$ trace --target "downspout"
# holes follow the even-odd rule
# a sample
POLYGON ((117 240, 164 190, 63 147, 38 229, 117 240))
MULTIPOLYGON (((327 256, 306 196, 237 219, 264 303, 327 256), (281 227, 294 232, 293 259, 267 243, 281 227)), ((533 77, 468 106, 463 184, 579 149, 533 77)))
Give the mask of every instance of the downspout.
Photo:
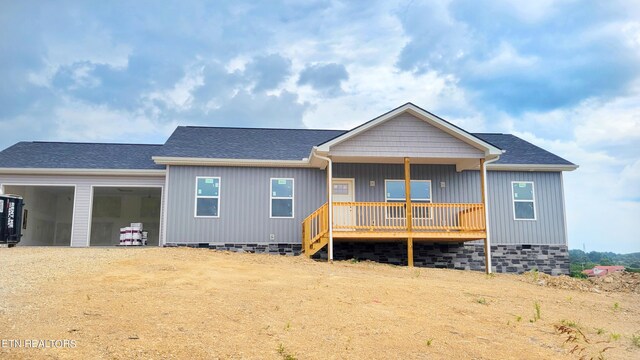
POLYGON ((491 243, 489 211, 489 200, 487 190, 488 177, 487 176, 487 165, 499 160, 500 156, 495 158, 487 161, 485 161, 485 165, 483 168, 484 186, 482 190, 484 194, 485 202, 486 239, 487 239, 487 250, 486 248, 487 254, 488 263, 487 265, 488 273, 492 273, 491 243))
POLYGON ((333 261, 333 208, 332 203, 333 205, 332 182, 332 161, 329 157, 321 156, 315 153, 312 155, 328 162, 327 169, 327 175, 328 207, 328 228, 329 233, 328 254, 328 261, 333 261))

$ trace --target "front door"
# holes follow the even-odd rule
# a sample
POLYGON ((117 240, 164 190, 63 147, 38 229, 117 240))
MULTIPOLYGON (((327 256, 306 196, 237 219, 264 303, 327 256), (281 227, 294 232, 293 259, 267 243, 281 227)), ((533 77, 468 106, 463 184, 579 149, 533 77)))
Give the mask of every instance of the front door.
MULTIPOLYGON (((355 198, 354 179, 333 179, 332 183, 333 199, 334 203, 347 202, 354 202, 355 198)), ((355 210, 353 206, 337 205, 334 208, 333 215, 334 227, 338 229, 347 230, 354 230, 352 227, 356 225, 355 220, 355 210)))

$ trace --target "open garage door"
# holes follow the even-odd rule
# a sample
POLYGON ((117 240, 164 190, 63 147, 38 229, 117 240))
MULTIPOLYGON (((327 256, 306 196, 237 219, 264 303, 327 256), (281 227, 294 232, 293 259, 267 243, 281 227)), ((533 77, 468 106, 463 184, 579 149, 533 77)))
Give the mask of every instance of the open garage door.
POLYGON ((162 191, 160 187, 103 187, 93 186, 90 238, 89 246, 108 246, 119 245, 120 239, 120 228, 127 227, 132 223, 142 223, 144 228, 148 233, 148 245, 158 246, 160 232, 161 202, 162 191))
POLYGON ((17 246, 70 246, 72 233, 72 223, 74 207, 75 187, 71 186, 35 186, 7 185, 3 187, 5 193, 18 195, 23 197, 24 201, 22 238, 17 246))

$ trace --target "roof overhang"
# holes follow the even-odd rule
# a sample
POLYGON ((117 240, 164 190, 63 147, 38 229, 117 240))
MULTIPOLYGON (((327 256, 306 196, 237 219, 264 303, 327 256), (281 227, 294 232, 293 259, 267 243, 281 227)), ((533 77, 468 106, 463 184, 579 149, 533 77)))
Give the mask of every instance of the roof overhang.
POLYGON ((177 157, 163 157, 157 156, 152 158, 157 164, 191 166, 229 166, 252 167, 311 167, 309 159, 305 158, 300 160, 280 160, 258 159, 232 159, 210 158, 199 158, 177 157))
POLYGON ((536 171, 543 172, 566 171, 572 171, 576 170, 580 166, 576 165, 566 165, 544 164, 497 164, 487 164, 487 170, 496 171, 536 171))
POLYGON ((317 149, 319 153, 329 153, 331 147, 381 124, 404 113, 408 113, 428 123, 460 140, 484 152, 487 159, 494 158, 502 154, 503 150, 475 136, 435 115, 430 113, 411 103, 408 103, 393 110, 357 127, 333 139, 318 146, 317 149))
POLYGON ((166 175, 166 170, 162 169, 92 169, 64 168, 0 168, 0 174, 23 175, 73 175, 96 176, 157 176, 162 177, 166 175))

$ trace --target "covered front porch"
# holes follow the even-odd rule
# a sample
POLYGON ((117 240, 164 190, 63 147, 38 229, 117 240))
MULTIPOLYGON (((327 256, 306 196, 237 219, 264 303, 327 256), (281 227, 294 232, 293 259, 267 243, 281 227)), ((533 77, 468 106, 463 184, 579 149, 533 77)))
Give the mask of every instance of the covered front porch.
MULTIPOLYGON (((368 180, 369 184, 361 180, 364 185, 359 189, 355 187, 356 179, 334 178, 332 169, 327 169, 329 189, 328 201, 307 217, 302 223, 302 250, 308 258, 327 245, 328 259, 332 259, 332 242, 407 242, 407 266, 413 266, 413 242, 445 243, 460 243, 470 241, 483 240, 487 247, 487 239, 485 187, 485 162, 483 158, 476 161, 478 172, 474 171, 472 176, 451 170, 452 174, 448 174, 450 181, 448 185, 444 180, 437 200, 431 187, 431 180, 423 180, 428 175, 420 174, 417 179, 411 175, 412 167, 410 158, 403 158, 403 180, 384 180, 384 196, 386 201, 355 201, 354 194, 366 185, 366 191, 376 186, 375 180, 368 180), (476 201, 462 202, 434 202, 439 199, 454 198, 453 192, 463 193, 463 198, 476 201), (464 179, 465 186, 457 185, 455 179, 464 179), (401 187, 403 195, 396 194, 401 187), (349 187, 349 180, 355 185, 349 187), (473 192, 468 188, 474 186, 473 192), (397 182, 391 184, 386 181, 397 182)), ((376 172, 389 168, 393 164, 385 164, 379 169, 371 170, 376 172)), ((423 160, 418 160, 416 167, 426 167, 423 160)), ((485 263, 489 264, 488 253, 485 253, 485 263)), ((360 197, 372 198, 361 193, 360 197)), ((350 164, 349 168, 358 167, 350 164)))

